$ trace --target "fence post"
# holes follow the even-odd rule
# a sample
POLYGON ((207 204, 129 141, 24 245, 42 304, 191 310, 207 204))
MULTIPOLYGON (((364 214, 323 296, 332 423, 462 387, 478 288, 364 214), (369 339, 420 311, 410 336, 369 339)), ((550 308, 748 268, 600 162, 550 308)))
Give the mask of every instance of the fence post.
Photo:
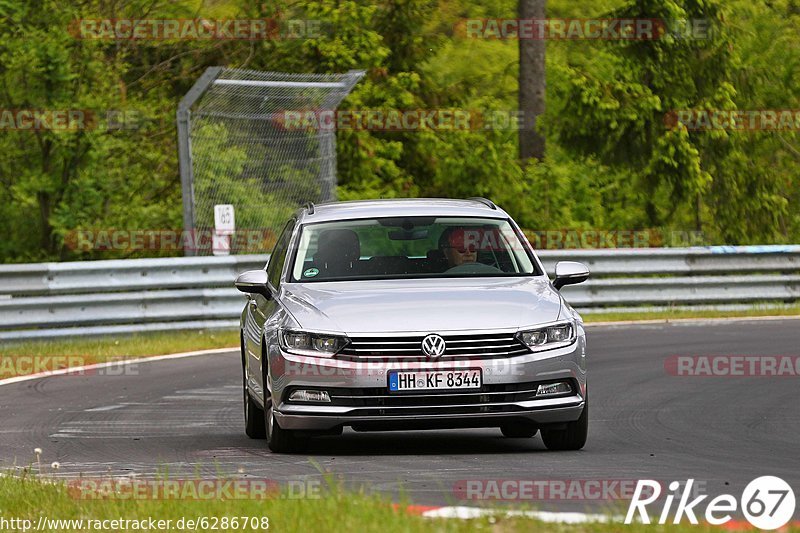
MULTIPOLYGON (((179 157, 179 167, 182 190, 184 232, 193 232, 195 227, 194 220, 194 188, 190 132, 191 110, 192 106, 219 75, 222 71, 222 67, 209 67, 201 76, 178 104, 177 119, 178 145, 179 157)), ((183 241, 194 243, 194 246, 185 247, 184 252, 187 257, 196 255, 196 237, 194 234, 191 240, 183 241)))

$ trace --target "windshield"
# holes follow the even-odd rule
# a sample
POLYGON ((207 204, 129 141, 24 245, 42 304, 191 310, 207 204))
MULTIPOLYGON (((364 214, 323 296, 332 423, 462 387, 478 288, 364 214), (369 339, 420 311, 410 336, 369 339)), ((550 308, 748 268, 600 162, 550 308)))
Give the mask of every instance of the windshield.
POLYGON ((508 221, 499 219, 440 217, 402 217, 328 222, 303 225, 292 269, 292 281, 310 282, 344 280, 423 278, 440 277, 470 277, 536 275, 541 274, 508 221))

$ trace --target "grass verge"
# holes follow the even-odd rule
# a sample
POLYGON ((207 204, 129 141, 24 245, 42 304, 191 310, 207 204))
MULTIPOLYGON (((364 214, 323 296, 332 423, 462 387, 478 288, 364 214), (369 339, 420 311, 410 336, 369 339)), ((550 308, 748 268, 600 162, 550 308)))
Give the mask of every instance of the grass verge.
MULTIPOLYGON (((32 528, 36 528, 41 517, 51 520, 83 520, 83 524, 50 523, 38 531, 59 532, 98 530, 87 526, 88 520, 170 520, 170 526, 161 531, 181 531, 177 527, 181 519, 204 520, 207 527, 186 528, 182 530, 211 531, 211 525, 217 525, 215 531, 268 531, 264 528, 252 528, 253 523, 242 526, 244 519, 260 521, 267 517, 270 531, 361 531, 386 533, 401 532, 462 532, 475 531, 510 532, 551 531, 569 533, 616 531, 635 533, 656 531, 666 533, 695 533, 722 530, 705 525, 665 526, 609 524, 600 523, 573 525, 546 523, 528 517, 508 517, 500 514, 468 520, 427 518, 407 512, 407 505, 393 505, 385 497, 335 490, 313 499, 291 499, 280 496, 255 500, 216 500, 128 499, 110 498, 94 500, 77 499, 63 483, 51 483, 8 476, 0 478, 0 520, 29 520, 32 528), (237 527, 223 527, 223 517, 240 517, 237 527)), ((132 531, 141 529, 119 524, 107 530, 132 531)), ((796 526, 786 531, 800 531, 796 526)))
POLYGON ((237 348, 239 344, 238 331, 212 330, 193 330, 108 336, 97 338, 73 338, 33 341, 16 344, 0 345, 0 379, 57 369, 140 357, 219 348, 237 348))
POLYGON ((777 308, 755 306, 749 309, 724 311, 720 310, 675 310, 631 313, 627 312, 615 312, 611 308, 608 312, 584 313, 583 318, 586 323, 601 322, 658 320, 691 319, 701 319, 747 317, 788 316, 800 316, 800 303, 789 307, 777 308))

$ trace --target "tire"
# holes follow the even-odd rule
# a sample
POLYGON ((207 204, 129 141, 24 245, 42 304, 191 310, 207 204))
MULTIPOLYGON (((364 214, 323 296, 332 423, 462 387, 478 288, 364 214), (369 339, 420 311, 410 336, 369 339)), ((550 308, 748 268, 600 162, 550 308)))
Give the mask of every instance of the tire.
POLYGON ((300 438, 292 431, 286 430, 280 427, 274 415, 273 402, 269 382, 269 373, 266 367, 267 358, 265 353, 262 357, 262 367, 264 367, 263 381, 264 401, 264 405, 262 421, 265 428, 265 433, 267 441, 267 445, 272 452, 277 453, 285 453, 289 454, 301 451, 306 448, 307 439, 300 438))
POLYGON ((266 439, 265 417, 263 409, 251 398, 249 392, 245 391, 245 434, 252 439, 266 439))
POLYGON ((265 418, 264 411, 251 397, 247 384, 247 375, 244 357, 244 346, 242 341, 242 352, 243 358, 242 362, 243 370, 243 399, 244 407, 245 429, 246 435, 252 439, 262 439, 266 438, 265 418))
POLYGON ((567 427, 563 429, 549 429, 543 428, 541 432, 544 443, 547 448, 554 451, 579 450, 583 448, 587 440, 589 412, 588 407, 588 396, 582 413, 577 421, 567 423, 567 427))
POLYGON ((520 422, 513 422, 507 424, 501 425, 500 429, 503 435, 508 438, 530 438, 535 436, 539 428, 533 425, 520 422))
POLYGON ((292 431, 286 430, 280 427, 275 418, 270 399, 270 406, 265 412, 265 420, 267 439, 267 445, 272 452, 289 454, 299 452, 305 449, 308 440, 298 438, 292 431))

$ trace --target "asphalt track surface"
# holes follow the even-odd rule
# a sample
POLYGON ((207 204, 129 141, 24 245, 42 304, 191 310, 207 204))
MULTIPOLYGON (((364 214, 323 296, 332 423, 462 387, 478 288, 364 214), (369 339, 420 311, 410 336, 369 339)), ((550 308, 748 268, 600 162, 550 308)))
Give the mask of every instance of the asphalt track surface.
MULTIPOLYGON (((664 481, 694 479, 711 495, 739 494, 750 480, 763 475, 779 475, 800 493, 800 377, 676 377, 665 370, 665 359, 674 355, 800 355, 800 319, 717 323, 638 325, 589 328, 589 380, 592 396, 589 441, 579 452, 548 452, 539 438, 506 440, 497 429, 363 433, 346 430, 343 436, 316 438, 303 456, 270 454, 264 441, 250 440, 243 433, 239 360, 237 352, 139 364, 123 375, 54 376, 0 387, 0 472, 31 464, 34 448, 43 448, 42 463, 60 462, 56 475, 65 477, 152 476, 168 471, 171 479, 222 476, 265 478, 284 484, 321 479, 324 471, 350 486, 397 495, 403 492, 417 505, 482 505, 474 498, 462 499, 465 480, 631 480, 649 478, 664 481)), ((607 502, 554 499, 521 502, 543 509, 580 510, 607 506, 607 502)))

